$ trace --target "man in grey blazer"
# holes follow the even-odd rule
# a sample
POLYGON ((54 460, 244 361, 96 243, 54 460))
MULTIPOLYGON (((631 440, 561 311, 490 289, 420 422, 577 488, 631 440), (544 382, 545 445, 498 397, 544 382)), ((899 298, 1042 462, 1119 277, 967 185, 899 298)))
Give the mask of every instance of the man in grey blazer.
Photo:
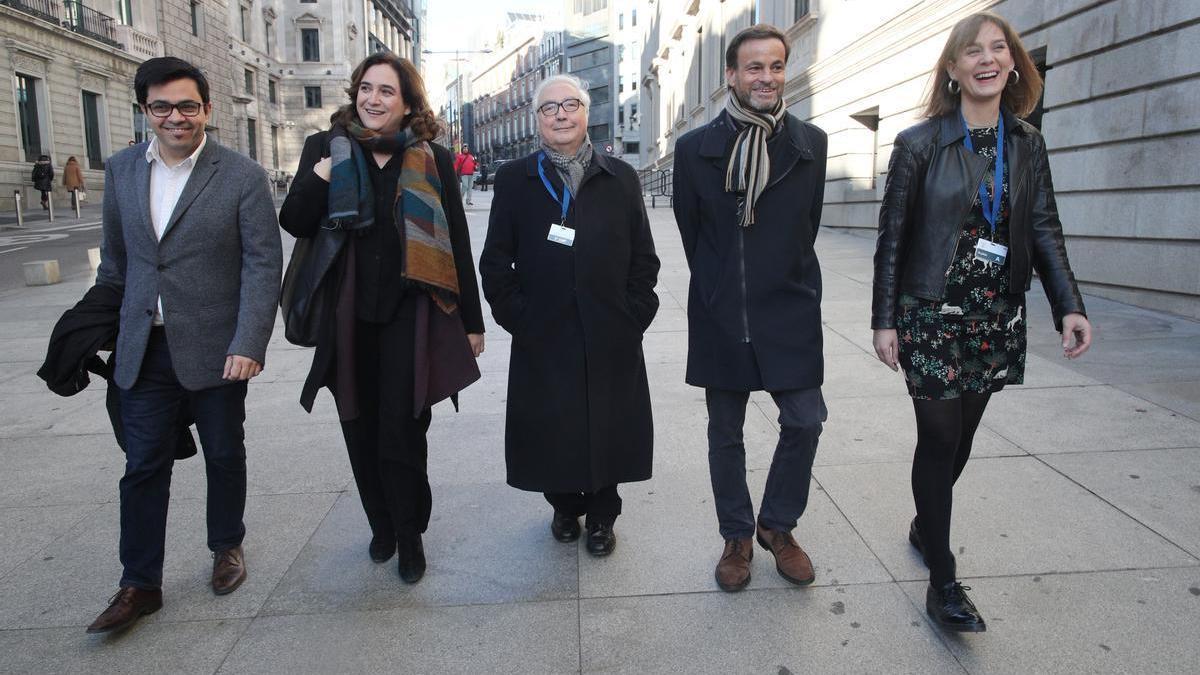
POLYGON ((117 152, 106 165, 101 262, 96 282, 123 292, 114 378, 118 386, 126 443, 126 470, 120 482, 120 556, 123 567, 120 588, 107 609, 88 627, 89 634, 121 630, 160 608, 166 519, 173 457, 166 442, 180 406, 186 401, 194 415, 206 462, 208 544, 214 558, 212 588, 218 595, 234 591, 247 576, 242 550, 246 493, 246 469, 243 427, 247 381, 261 371, 276 312, 283 260, 277 220, 264 169, 246 157, 223 147, 204 133, 211 109, 207 79, 196 67, 175 57, 146 60, 135 74, 135 94, 153 127, 155 139, 117 152))

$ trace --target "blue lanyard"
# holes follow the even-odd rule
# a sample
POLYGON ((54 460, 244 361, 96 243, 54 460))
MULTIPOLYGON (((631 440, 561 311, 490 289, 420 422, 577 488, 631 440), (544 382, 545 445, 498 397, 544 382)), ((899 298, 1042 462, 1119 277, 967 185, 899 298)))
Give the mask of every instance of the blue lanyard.
MULTIPOLYGON (((991 227, 992 237, 994 241, 999 216, 1001 209, 1001 202, 1003 186, 1004 130, 1003 114, 998 119, 994 176, 992 193, 990 200, 985 183, 981 181, 979 187, 980 201, 984 217, 991 227), (987 207, 990 201, 990 209, 987 207)), ((974 151, 970 130, 960 108, 960 116, 965 132, 964 141, 965 147, 973 153, 974 151)))
POLYGON ((548 179, 543 166, 543 162, 546 158, 544 152, 539 152, 537 163, 539 175, 543 184, 556 203, 560 205, 561 209, 561 217, 560 224, 564 226, 570 203, 571 197, 569 187, 564 184, 563 189, 563 198, 560 199, 552 184, 548 179))

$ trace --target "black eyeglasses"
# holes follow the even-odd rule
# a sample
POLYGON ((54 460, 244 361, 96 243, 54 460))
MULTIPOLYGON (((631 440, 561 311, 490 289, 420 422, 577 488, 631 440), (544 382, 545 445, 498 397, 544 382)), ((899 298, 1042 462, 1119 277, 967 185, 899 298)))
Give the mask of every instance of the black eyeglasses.
POLYGON ((174 104, 163 101, 155 101, 148 104, 146 107, 150 114, 159 118, 165 118, 170 116, 174 110, 178 109, 181 114, 186 117, 195 117, 200 113, 203 107, 202 103, 194 101, 184 101, 174 104))
POLYGON ((576 112, 583 106, 583 102, 577 98, 569 98, 559 102, 546 102, 538 107, 538 111, 542 116, 547 117, 556 116, 560 107, 564 111, 570 113, 576 112))

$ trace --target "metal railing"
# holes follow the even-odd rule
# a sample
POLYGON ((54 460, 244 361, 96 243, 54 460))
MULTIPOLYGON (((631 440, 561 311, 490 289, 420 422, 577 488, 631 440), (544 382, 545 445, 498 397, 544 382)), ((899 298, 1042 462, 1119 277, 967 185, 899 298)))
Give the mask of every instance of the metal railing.
POLYGON ((85 5, 80 0, 65 0, 63 3, 66 13, 63 25, 78 33, 115 46, 122 46, 116 40, 116 22, 114 18, 85 5))
POLYGON ((58 0, 0 0, 0 5, 4 5, 55 23, 60 23, 61 17, 61 2, 58 0))
POLYGON ((646 169, 638 171, 643 195, 651 197, 651 207, 656 209, 656 202, 659 197, 665 198, 669 206, 673 205, 673 171, 669 169, 661 170, 646 169))

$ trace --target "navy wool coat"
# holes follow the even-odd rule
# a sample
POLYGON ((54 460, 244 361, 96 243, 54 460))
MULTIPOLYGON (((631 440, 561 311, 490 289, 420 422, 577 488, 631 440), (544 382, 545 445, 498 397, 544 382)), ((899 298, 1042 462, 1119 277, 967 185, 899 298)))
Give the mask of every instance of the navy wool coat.
POLYGON ((822 211, 827 143, 825 132, 790 115, 767 143, 771 170, 767 188, 757 202, 755 224, 743 229, 738 222, 738 195, 724 190, 725 174, 737 129, 724 111, 714 121, 679 138, 675 147, 673 207, 691 272, 688 301, 689 345, 685 382, 695 386, 737 391, 806 389, 822 385, 821 270, 814 249, 822 211))
MULTIPOLYGON (((508 484, 523 490, 547 492, 591 492, 617 483, 644 480, 651 477, 653 431, 649 391, 641 341, 660 304, 654 290, 659 267, 636 173, 629 165, 609 156, 596 154, 572 203, 565 223, 576 231, 573 247, 546 240, 551 223, 559 223, 562 211, 541 182, 536 153, 498 169, 488 231, 480 262, 483 290, 497 323, 512 335, 505 440, 508 484)), ((550 161, 542 159, 544 171, 560 197, 564 187, 550 161)))

